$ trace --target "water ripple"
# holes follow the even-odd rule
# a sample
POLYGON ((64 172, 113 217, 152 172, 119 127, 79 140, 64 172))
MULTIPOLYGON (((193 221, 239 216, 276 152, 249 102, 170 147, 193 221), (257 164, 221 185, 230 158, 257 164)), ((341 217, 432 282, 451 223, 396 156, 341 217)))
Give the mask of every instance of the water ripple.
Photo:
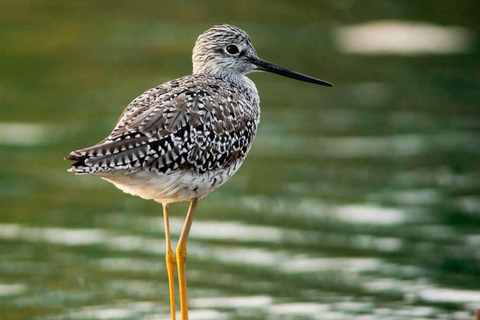
POLYGON ((345 27, 339 27, 335 33, 337 44, 341 52, 361 54, 387 54, 408 55, 431 54, 455 54, 469 52, 472 38, 470 33, 466 28, 460 27, 449 27, 439 26, 427 23, 414 23, 405 21, 385 20, 383 21, 376 21, 363 24, 345 27))

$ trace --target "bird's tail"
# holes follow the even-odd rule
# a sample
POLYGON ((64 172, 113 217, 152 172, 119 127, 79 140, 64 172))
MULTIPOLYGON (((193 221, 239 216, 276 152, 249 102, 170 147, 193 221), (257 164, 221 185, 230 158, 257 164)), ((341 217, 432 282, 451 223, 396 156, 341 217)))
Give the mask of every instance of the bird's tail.
POLYGON ((70 166, 68 170, 69 172, 73 172, 77 174, 89 174, 94 172, 94 168, 85 163, 85 161, 88 157, 87 155, 79 153, 79 151, 73 151, 67 156, 63 158, 66 160, 74 161, 70 166))

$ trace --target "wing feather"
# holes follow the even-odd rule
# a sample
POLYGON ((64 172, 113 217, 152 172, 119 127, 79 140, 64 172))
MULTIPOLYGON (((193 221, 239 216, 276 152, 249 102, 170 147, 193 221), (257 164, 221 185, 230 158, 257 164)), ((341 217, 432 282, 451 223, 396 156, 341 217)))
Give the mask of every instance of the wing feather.
POLYGON ((72 152, 66 159, 75 161, 70 170, 79 173, 101 173, 119 169, 134 170, 145 169, 166 172, 179 169, 186 170, 195 170, 200 173, 225 166, 239 158, 246 156, 255 135, 259 117, 258 109, 249 105, 250 101, 239 89, 232 85, 226 87, 226 82, 209 76, 194 75, 174 80, 147 91, 130 103, 120 117, 115 128, 106 139, 94 146, 72 152))

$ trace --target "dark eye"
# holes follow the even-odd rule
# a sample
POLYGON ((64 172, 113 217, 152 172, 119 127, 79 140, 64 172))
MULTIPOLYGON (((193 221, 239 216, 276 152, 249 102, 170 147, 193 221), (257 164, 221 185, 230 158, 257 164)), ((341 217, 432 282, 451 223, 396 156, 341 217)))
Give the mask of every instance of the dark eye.
POLYGON ((234 55, 234 54, 238 54, 239 52, 239 50, 237 46, 235 45, 228 45, 226 48, 227 53, 234 55))

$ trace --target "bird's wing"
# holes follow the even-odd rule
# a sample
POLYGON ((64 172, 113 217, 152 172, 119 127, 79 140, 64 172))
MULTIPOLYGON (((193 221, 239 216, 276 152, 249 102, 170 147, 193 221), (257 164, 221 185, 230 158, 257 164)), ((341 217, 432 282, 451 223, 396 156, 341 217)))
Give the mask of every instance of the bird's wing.
POLYGON ((79 173, 98 173, 124 169, 135 171, 143 169, 156 170, 163 172, 176 169, 195 170, 200 173, 223 167, 239 158, 245 156, 255 135, 258 119, 255 108, 250 108, 244 95, 235 87, 215 78, 203 76, 187 76, 148 90, 131 102, 120 117, 115 128, 107 138, 94 146, 72 152, 66 159, 75 161, 72 165, 71 171, 79 173))

